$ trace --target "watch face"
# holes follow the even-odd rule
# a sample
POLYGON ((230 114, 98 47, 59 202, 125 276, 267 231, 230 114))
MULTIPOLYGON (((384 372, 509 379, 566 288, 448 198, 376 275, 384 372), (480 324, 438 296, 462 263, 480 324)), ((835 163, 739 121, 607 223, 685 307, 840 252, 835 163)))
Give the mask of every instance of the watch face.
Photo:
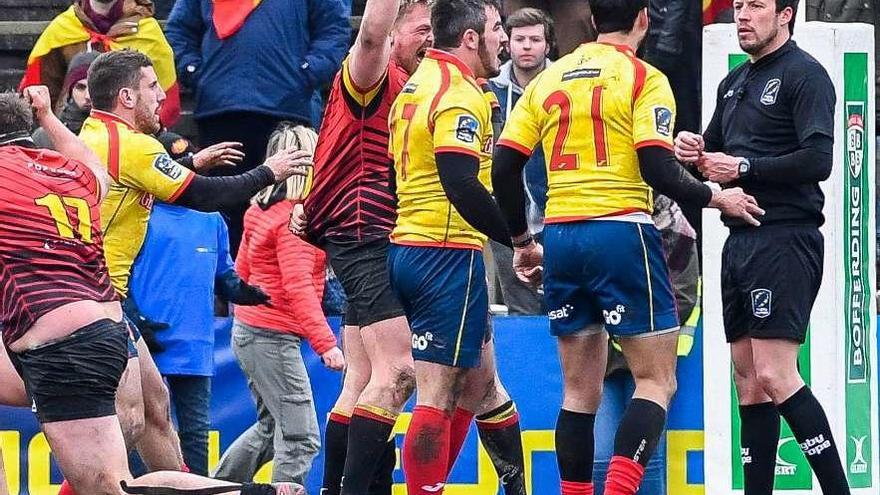
POLYGON ((749 163, 744 161, 739 163, 739 170, 740 174, 744 174, 748 172, 749 170, 749 163))

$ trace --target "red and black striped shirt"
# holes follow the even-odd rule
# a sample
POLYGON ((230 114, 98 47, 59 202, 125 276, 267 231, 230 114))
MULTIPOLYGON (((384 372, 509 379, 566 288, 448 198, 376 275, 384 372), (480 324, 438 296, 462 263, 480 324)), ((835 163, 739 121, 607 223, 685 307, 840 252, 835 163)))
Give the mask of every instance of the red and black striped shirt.
POLYGON ((15 146, 1 146, 0 151, 0 320, 4 341, 8 345, 20 338, 40 317, 52 310, 70 303, 85 300, 104 302, 116 300, 116 295, 111 284, 103 253, 97 179, 86 166, 53 151, 31 149, 15 146))
POLYGON ((388 118, 393 101, 403 88, 409 76, 403 68, 391 61, 385 76, 374 87, 363 89, 357 87, 350 77, 348 59, 334 80, 315 152, 314 174, 312 190, 303 204, 308 221, 307 234, 312 241, 320 244, 323 238, 331 237, 338 240, 362 241, 389 236, 396 219, 396 202, 393 183, 393 163, 388 154, 388 118))

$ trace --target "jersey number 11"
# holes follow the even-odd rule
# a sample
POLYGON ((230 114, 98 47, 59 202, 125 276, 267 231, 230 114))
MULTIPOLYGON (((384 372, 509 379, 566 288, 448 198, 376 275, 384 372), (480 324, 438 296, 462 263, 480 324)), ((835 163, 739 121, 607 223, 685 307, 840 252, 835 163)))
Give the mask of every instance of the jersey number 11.
POLYGON ((86 200, 82 198, 65 196, 60 196, 56 194, 48 194, 35 200, 36 204, 47 208, 55 223, 59 236, 69 239, 79 239, 85 243, 90 244, 92 240, 90 208, 86 200), (75 209, 76 213, 76 235, 73 228, 74 222, 67 207, 75 209))

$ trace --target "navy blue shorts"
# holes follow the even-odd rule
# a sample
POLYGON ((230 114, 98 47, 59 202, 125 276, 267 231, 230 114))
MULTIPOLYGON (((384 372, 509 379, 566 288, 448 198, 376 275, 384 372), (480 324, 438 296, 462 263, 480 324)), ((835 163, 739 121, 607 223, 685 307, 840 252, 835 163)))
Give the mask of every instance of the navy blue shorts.
POLYGON ((552 334, 556 336, 572 335, 602 323, 611 335, 629 337, 677 329, 679 323, 673 292, 663 251, 660 232, 651 224, 619 221, 594 220, 590 221, 547 225, 544 231, 544 290, 552 334))
POLYGON ((392 287, 403 306, 412 332, 412 355, 415 360, 462 368, 474 368, 479 366, 481 351, 488 329, 488 297, 485 269, 482 253, 478 250, 431 247, 412 247, 392 244, 388 257, 389 270, 392 287))

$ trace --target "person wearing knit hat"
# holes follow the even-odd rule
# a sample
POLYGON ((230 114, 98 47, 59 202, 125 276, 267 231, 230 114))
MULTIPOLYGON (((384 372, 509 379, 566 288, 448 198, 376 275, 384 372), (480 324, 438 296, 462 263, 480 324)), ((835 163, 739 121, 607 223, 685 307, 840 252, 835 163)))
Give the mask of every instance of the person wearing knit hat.
MULTIPOLYGON (((89 51, 77 54, 71 61, 64 79, 58 105, 60 109, 59 120, 75 134, 78 134, 91 109, 91 102, 86 81, 89 65, 98 56, 97 52, 89 51)), ((42 128, 37 128, 32 137, 36 145, 41 148, 54 149, 54 145, 42 128)))

